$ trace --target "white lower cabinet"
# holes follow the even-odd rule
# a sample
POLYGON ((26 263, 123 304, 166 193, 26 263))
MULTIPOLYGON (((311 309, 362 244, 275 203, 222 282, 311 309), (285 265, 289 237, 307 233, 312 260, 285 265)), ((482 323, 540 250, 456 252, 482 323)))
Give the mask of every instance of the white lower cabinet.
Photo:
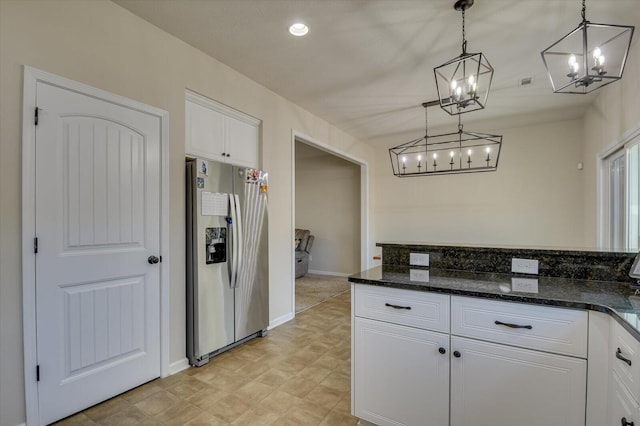
POLYGON ((498 426, 522 425, 527 426, 585 426, 585 401, 587 364, 586 360, 459 337, 451 336, 451 426, 485 425, 498 426))
POLYGON ((382 426, 397 425, 447 426, 449 421, 449 338, 447 334, 429 331, 362 318, 355 318, 355 346, 356 362, 354 370, 354 381, 356 390, 354 394, 355 416, 382 426))
POLYGON ((479 306, 474 308, 474 299, 357 284, 353 289, 352 411, 355 416, 377 425, 438 426, 585 426, 587 385, 587 367, 586 352, 587 328, 583 322, 587 312, 571 310, 559 314, 554 308, 478 299, 479 306), (544 351, 535 347, 535 340, 543 342, 544 351), (567 356, 565 352, 585 353, 585 356, 567 356), (446 316, 451 306, 451 331, 446 316), (486 341, 488 335, 494 336, 496 341, 486 341), (547 349, 562 348, 555 354, 547 349), (550 328, 552 322, 561 326, 550 328), (463 336, 455 335, 457 329, 463 336))
POLYGON ((617 426, 620 425, 625 426, 640 425, 640 410, 637 403, 630 392, 623 383, 615 371, 611 371, 610 379, 609 398, 608 424, 617 426))

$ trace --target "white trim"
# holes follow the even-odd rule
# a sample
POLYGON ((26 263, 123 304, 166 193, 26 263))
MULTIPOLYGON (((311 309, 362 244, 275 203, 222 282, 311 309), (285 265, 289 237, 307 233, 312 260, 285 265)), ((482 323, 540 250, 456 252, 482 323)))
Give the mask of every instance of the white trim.
POLYGON ((307 272, 310 274, 328 276, 347 277, 353 274, 348 273, 345 273, 328 271, 310 270, 307 272))
POLYGON ((301 132, 292 129, 291 150, 291 159, 292 181, 291 185, 292 201, 292 223, 291 234, 289 240, 291 243, 290 249, 291 269, 291 275, 292 279, 291 286, 292 300, 291 309, 295 317, 295 267, 294 254, 295 216, 295 146, 296 140, 351 162, 360 165, 361 174, 360 185, 360 208, 361 212, 360 219, 361 224, 360 261, 360 266, 361 270, 365 270, 369 268, 370 251, 369 240, 369 168, 368 163, 360 158, 339 149, 335 147, 321 142, 301 132))
POLYGON ((23 336, 26 415, 28 425, 40 424, 38 394, 35 373, 35 366, 37 362, 35 268, 35 256, 33 252, 33 239, 35 235, 35 180, 33 174, 35 167, 35 135, 33 121, 33 115, 36 105, 36 85, 40 81, 99 98, 158 117, 161 122, 161 212, 160 249, 163 260, 160 271, 160 373, 162 377, 170 374, 169 355, 169 237, 169 113, 164 110, 145 104, 28 66, 24 66, 23 100, 22 167, 22 240, 23 336))
POLYGON ((291 320, 295 317, 294 312, 290 312, 277 318, 269 322, 268 330, 270 330, 291 320))
POLYGON ((184 370, 185 370, 191 367, 190 366, 187 358, 183 358, 170 364, 169 367, 169 375, 172 375, 184 370))
POLYGON ((607 171, 603 166, 604 161, 612 154, 618 150, 624 147, 627 143, 640 136, 640 122, 633 127, 619 138, 608 145, 596 154, 596 167, 597 189, 596 199, 597 199, 596 213, 597 237, 597 248, 608 248, 609 241, 608 216, 607 208, 609 200, 609 189, 607 185, 604 185, 607 171))
POLYGON ((185 92, 185 98, 186 100, 197 104, 201 106, 215 111, 253 126, 257 127, 261 124, 261 120, 247 114, 217 101, 187 89, 185 92))

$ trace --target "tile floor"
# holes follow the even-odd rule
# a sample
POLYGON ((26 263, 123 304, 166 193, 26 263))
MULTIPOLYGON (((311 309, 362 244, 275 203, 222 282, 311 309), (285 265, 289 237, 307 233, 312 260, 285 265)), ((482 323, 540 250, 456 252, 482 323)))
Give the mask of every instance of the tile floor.
POLYGON ((298 314, 295 319, 270 331, 268 336, 253 340, 212 359, 207 365, 199 368, 191 368, 166 378, 153 381, 61 421, 58 425, 256 425, 356 425, 358 420, 350 415, 350 292, 346 292, 298 314))

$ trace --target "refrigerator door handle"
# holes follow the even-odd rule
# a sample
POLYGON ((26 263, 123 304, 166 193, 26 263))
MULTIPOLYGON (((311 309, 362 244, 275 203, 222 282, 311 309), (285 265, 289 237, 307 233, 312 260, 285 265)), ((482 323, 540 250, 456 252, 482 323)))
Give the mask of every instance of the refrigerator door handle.
POLYGON ((237 288, 239 287, 239 277, 242 266, 244 259, 244 245, 242 217, 240 206, 239 196, 237 194, 233 194, 234 202, 235 203, 236 219, 233 223, 236 223, 236 233, 234 237, 238 250, 237 249, 236 266, 236 278, 234 281, 234 287, 237 288))
POLYGON ((234 288, 237 277, 237 266, 238 252, 237 229, 237 215, 235 205, 236 207, 235 201, 234 194, 229 194, 231 225, 231 266, 230 277, 229 282, 230 288, 234 288))

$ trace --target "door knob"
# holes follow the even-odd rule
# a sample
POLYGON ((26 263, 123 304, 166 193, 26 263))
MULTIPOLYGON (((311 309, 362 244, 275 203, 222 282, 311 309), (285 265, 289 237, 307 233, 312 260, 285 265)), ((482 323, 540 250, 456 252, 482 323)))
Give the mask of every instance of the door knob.
POLYGON ((151 264, 155 264, 159 263, 160 259, 156 256, 153 255, 148 257, 148 263, 151 264))

